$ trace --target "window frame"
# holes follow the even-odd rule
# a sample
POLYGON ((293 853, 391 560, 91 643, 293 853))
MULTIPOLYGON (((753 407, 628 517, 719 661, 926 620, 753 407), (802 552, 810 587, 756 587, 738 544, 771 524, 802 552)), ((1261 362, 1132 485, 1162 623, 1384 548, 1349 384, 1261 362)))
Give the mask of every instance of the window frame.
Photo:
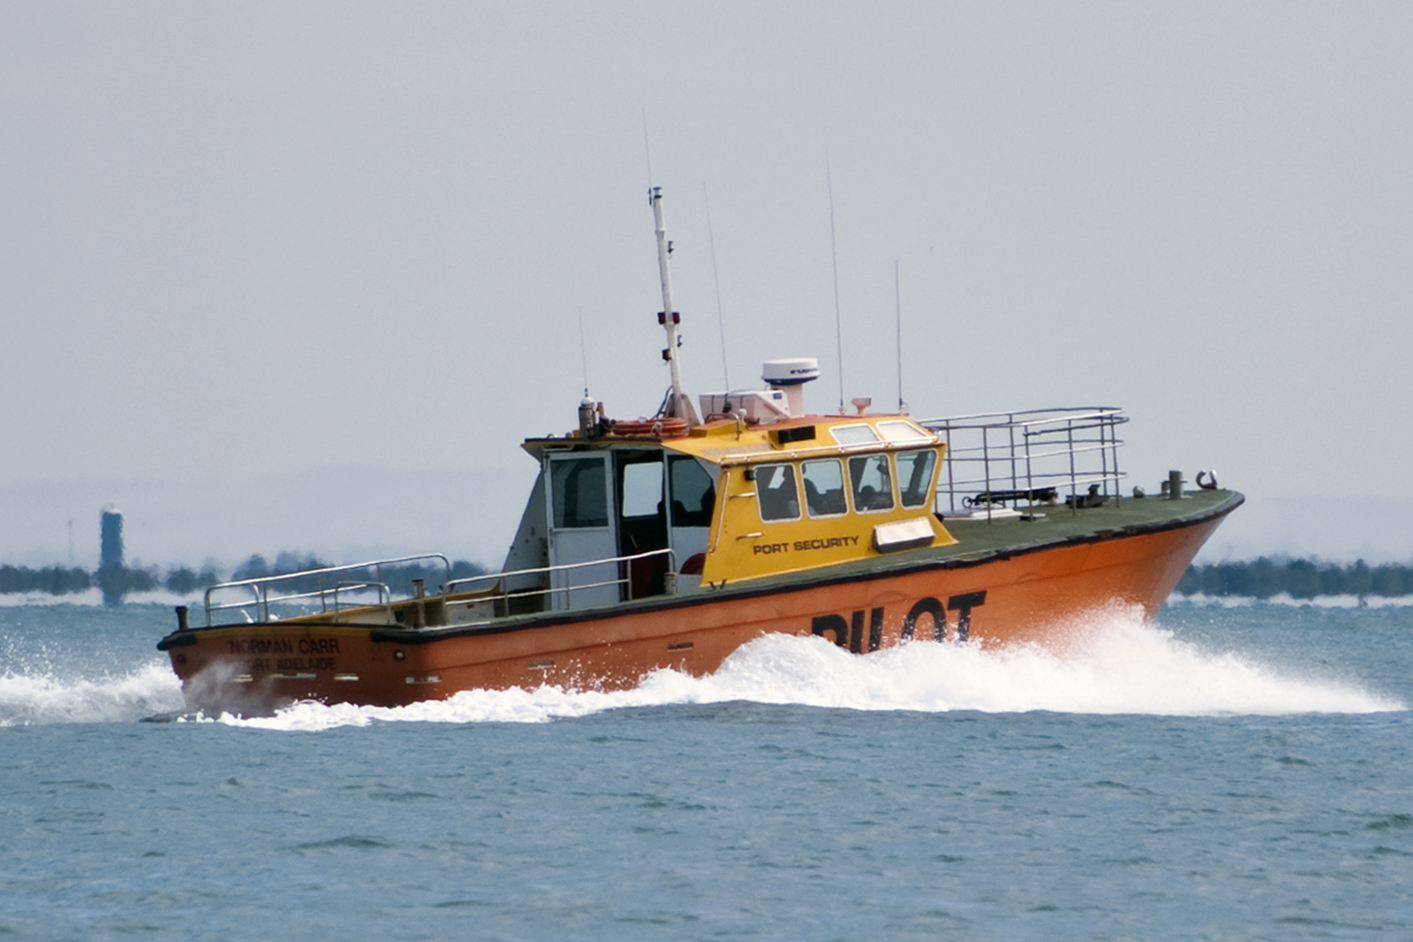
POLYGON ((848 460, 848 479, 850 503, 854 513, 864 515, 887 513, 896 510, 899 504, 896 492, 896 474, 888 452, 873 452, 850 456, 848 460), (881 459, 889 479, 888 496, 889 502, 887 506, 864 509, 858 506, 859 487, 855 483, 854 466, 856 462, 874 461, 881 459))
POLYGON ((848 516, 850 512, 850 506, 848 498, 849 482, 841 459, 837 457, 820 457, 800 460, 800 480, 802 487, 805 483, 805 466, 812 464, 832 464, 838 469, 839 477, 839 492, 843 509, 836 513, 815 513, 810 505, 808 488, 804 488, 805 492, 805 510, 810 520, 819 520, 836 519, 848 516))
POLYGON ((798 521, 804 518, 800 498, 799 475, 794 463, 786 461, 755 465, 753 469, 757 514, 762 523, 766 524, 798 521), (788 474, 795 512, 793 516, 766 516, 766 507, 762 497, 763 489, 762 472, 768 472, 776 469, 784 469, 788 474))
POLYGON ((928 507, 935 502, 937 473, 940 463, 936 447, 921 447, 893 452, 894 471, 899 500, 899 506, 905 509, 913 510, 928 507), (931 467, 924 487, 923 500, 916 504, 910 504, 905 500, 898 458, 904 455, 921 455, 929 453, 931 467))

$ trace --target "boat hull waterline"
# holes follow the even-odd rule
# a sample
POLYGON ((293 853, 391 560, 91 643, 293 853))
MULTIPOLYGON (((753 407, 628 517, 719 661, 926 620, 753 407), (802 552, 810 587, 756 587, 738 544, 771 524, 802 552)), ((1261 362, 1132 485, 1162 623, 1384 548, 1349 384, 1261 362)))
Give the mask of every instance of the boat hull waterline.
MULTIPOLYGON (((699 677, 713 672, 739 647, 766 634, 816 635, 861 655, 907 642, 972 643, 988 648, 1028 642, 1060 648, 1087 616, 1115 605, 1140 607, 1151 618, 1210 535, 1244 499, 1233 491, 1205 495, 1202 509, 1140 526, 1104 528, 1108 507, 1083 512, 1093 523, 1086 533, 1050 542, 1016 542, 972 554, 936 551, 902 553, 886 568, 816 570, 806 579, 741 584, 611 606, 498 620, 489 624, 417 629, 384 624, 269 622, 179 630, 161 641, 182 681, 189 710, 251 714, 269 712, 300 700, 390 707, 447 698, 463 690, 542 686, 608 690, 632 688, 653 670, 670 669, 699 677)), ((967 524, 948 523, 963 533, 967 524)))

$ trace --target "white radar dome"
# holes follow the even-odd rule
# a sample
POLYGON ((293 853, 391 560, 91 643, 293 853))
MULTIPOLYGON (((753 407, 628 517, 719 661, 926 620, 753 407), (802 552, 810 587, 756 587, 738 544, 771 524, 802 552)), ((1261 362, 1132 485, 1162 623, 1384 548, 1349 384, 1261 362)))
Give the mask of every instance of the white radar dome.
POLYGON ((762 380, 774 387, 796 386, 815 380, 820 376, 817 358, 789 358, 766 361, 762 368, 762 380))

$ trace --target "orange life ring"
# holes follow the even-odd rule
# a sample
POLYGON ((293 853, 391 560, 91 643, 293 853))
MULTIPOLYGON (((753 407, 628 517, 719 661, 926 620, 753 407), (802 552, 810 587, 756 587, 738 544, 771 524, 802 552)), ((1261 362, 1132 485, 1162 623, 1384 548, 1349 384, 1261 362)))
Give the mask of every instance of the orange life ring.
POLYGON ((687 423, 683 418, 669 417, 644 420, 615 420, 612 426, 612 434, 623 437, 640 437, 660 439, 667 439, 681 437, 687 434, 688 428, 687 423))

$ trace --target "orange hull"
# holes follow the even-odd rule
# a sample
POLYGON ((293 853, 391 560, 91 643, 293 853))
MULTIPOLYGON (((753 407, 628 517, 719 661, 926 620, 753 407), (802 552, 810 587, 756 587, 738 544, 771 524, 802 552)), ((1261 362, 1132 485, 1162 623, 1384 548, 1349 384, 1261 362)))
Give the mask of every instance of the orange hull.
POLYGON ((525 617, 504 624, 422 630, 351 625, 272 623, 180 631, 163 639, 192 709, 262 712, 299 699, 390 706, 447 697, 466 689, 541 686, 614 689, 633 687, 650 670, 669 668, 696 675, 711 673, 740 646, 767 633, 822 636, 859 654, 911 640, 969 640, 987 645, 1054 641, 1082 615, 1113 604, 1142 606, 1151 617, 1232 505, 1207 518, 1137 535, 1102 534, 1067 545, 1021 547, 975 560, 954 557, 919 561, 906 567, 833 576, 818 571, 810 582, 735 587, 611 608, 525 617))

